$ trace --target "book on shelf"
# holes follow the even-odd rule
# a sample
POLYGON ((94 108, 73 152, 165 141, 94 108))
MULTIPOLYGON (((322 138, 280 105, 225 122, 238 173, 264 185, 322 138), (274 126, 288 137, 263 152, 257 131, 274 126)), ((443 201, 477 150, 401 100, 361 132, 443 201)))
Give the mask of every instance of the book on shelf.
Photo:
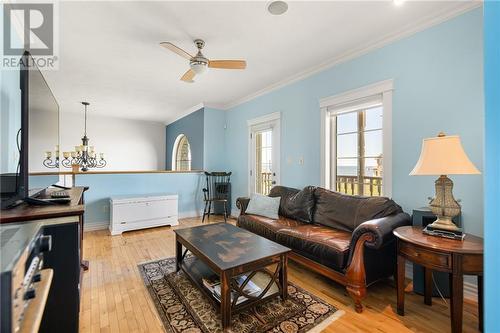
MULTIPOLYGON (((203 284, 212 294, 217 300, 221 301, 221 285, 220 280, 218 276, 215 275, 210 277, 202 279, 203 284)), ((244 290, 247 295, 254 296, 258 296, 261 292, 263 290, 252 281, 250 280, 245 286, 244 290)), ((245 275, 241 275, 235 278, 240 287, 248 277, 245 275)), ((249 299, 243 296, 240 296, 235 304, 239 304, 249 299)), ((231 303, 237 296, 237 292, 233 290, 231 293, 231 303)))

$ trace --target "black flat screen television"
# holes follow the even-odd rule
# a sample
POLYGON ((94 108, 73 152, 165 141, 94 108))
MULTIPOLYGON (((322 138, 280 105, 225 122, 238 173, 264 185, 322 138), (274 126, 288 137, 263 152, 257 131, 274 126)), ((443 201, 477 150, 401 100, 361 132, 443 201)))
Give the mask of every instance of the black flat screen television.
POLYGON ((58 181, 58 176, 50 176, 30 177, 30 171, 53 171, 49 170, 38 169, 38 163, 42 169, 42 163, 45 150, 53 150, 59 143, 59 107, 55 98, 40 71, 36 66, 29 52, 25 52, 20 58, 18 71, 12 70, 2 72, 1 93, 1 98, 0 177, 1 209, 15 206, 29 196, 36 196, 47 187, 58 181), (46 149, 40 149, 47 145, 46 149), (33 162, 32 168, 29 163, 33 162), (41 157, 39 162, 37 156, 41 157))

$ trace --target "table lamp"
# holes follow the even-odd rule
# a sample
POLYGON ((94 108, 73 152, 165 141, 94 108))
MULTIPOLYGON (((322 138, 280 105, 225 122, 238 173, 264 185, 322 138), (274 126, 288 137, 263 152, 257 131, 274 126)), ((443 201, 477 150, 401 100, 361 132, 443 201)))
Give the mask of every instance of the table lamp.
POLYGON ((452 222, 452 218, 461 213, 461 206, 455 199, 452 192, 453 186, 452 180, 447 177, 447 175, 458 174, 480 174, 479 171, 469 159, 462 146, 459 136, 455 135, 446 136, 442 131, 437 137, 424 139, 423 142, 420 157, 410 175, 438 175, 439 177, 435 182, 435 189, 436 195, 430 202, 430 209, 438 218, 428 226, 428 230, 443 230, 447 232, 458 234, 462 234, 459 228, 452 222))

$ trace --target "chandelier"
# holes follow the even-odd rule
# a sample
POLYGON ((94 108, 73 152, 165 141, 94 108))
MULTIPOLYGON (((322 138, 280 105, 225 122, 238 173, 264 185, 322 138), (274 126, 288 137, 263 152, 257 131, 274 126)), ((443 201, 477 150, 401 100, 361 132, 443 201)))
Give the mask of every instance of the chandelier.
POLYGON ((54 161, 52 158, 52 152, 48 151, 45 154, 45 159, 43 162, 44 166, 51 168, 57 168, 61 165, 68 168, 71 168, 76 165, 84 172, 91 168, 102 168, 106 166, 106 161, 104 157, 104 153, 96 153, 94 147, 95 146, 89 146, 89 139, 86 132, 87 124, 87 106, 91 104, 87 102, 81 102, 84 106, 84 135, 82 138, 82 144, 78 146, 75 146, 75 150, 70 152, 63 152, 63 159, 60 160, 59 146, 56 146, 54 161))

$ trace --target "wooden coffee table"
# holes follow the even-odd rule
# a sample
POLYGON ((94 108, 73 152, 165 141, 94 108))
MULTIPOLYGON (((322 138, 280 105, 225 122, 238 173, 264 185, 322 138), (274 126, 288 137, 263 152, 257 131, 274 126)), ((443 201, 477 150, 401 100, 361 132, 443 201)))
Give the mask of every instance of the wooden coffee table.
POLYGON ((187 275, 216 305, 220 305, 222 325, 225 330, 230 327, 232 314, 241 311, 247 307, 256 305, 278 296, 287 299, 287 260, 290 249, 253 233, 226 223, 213 224, 175 230, 176 238, 176 271, 183 270, 187 275), (215 275, 219 276, 221 284, 221 293, 220 302, 203 284, 202 279, 215 275), (259 295, 248 295, 243 289, 250 281, 259 287, 261 291, 259 295), (243 274, 247 276, 246 280, 242 283, 235 279, 243 274), (240 296, 247 297, 244 302, 236 303, 240 296), (272 265, 277 265, 273 272, 265 268, 272 265), (195 256, 186 259, 187 251, 191 252, 195 256), (233 296, 231 301, 231 291, 233 296))

